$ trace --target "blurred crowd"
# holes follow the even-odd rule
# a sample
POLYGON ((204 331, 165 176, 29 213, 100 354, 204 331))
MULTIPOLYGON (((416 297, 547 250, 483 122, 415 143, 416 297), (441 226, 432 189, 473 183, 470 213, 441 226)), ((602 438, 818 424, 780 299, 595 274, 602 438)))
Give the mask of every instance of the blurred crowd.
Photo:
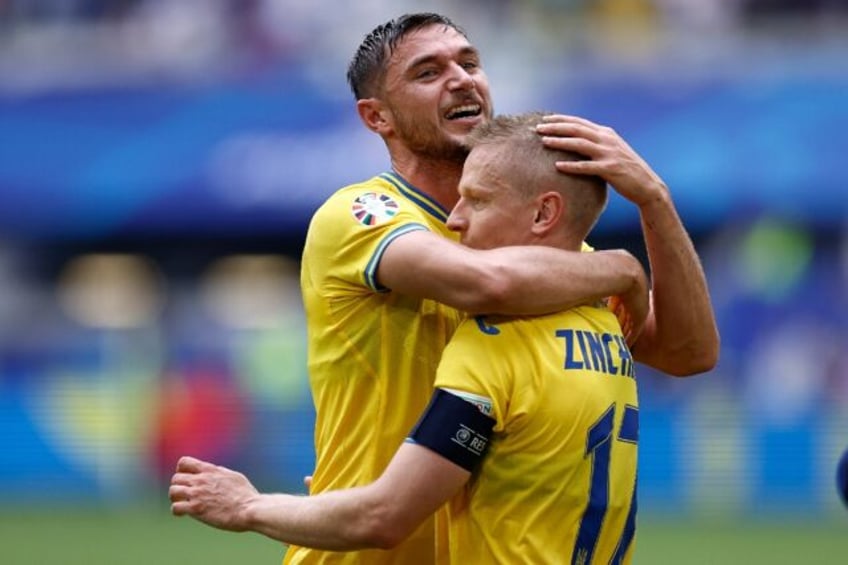
MULTIPOLYGON (((848 8, 843 0, 493 0, 487 1, 477 0, 469 3, 475 8, 490 7, 499 14, 540 11, 561 12, 577 17, 593 17, 600 18, 626 16, 630 19, 634 16, 658 19, 673 25, 684 19, 701 19, 704 14, 713 14, 728 22, 734 21, 742 23, 771 18, 792 17, 826 18, 839 14, 844 15, 848 8)), ((217 0, 203 1, 181 0, 4 0, 0 5, 0 17, 6 21, 116 21, 137 18, 144 12, 182 9, 195 12, 225 13, 231 17, 240 12, 254 18, 272 16, 279 21, 288 15, 293 24, 308 19, 308 12, 314 14, 311 19, 323 19, 332 3, 325 0, 217 0)), ((438 0, 425 4, 408 1, 371 0, 364 2, 370 10, 422 11, 446 8, 447 4, 438 0)), ((480 17, 487 17, 483 11, 480 17)))
MULTIPOLYGON (((465 2, 398 0, 370 0, 348 4, 342 9, 329 0, 1 0, 0 9, 0 73, 5 82, 30 87, 46 82, 71 83, 129 80, 152 75, 179 80, 208 80, 210 74, 286 60, 346 60, 358 40, 377 23, 374 14, 398 14, 408 11, 441 11, 453 17, 483 43, 491 36, 486 57, 498 56, 497 30, 509 29, 527 50, 566 49, 571 45, 590 51, 616 50, 619 57, 635 47, 661 49, 666 45, 657 39, 669 35, 695 42, 700 38, 734 43, 765 30, 765 35, 779 41, 799 35, 813 42, 838 32, 839 24, 848 17, 848 2, 841 0, 476 0, 465 2)), ((500 46, 504 51, 514 48, 513 41, 500 46)))

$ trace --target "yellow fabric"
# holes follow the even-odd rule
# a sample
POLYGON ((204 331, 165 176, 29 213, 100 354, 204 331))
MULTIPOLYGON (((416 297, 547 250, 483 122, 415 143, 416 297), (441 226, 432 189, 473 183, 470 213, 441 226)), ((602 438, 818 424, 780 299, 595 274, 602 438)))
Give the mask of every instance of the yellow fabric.
MULTIPOLYGON (((301 281, 308 326, 309 373, 316 411, 315 442, 317 459, 312 486, 313 493, 365 485, 377 479, 423 411, 431 395, 438 361, 444 348, 462 318, 456 310, 432 301, 410 298, 382 289, 374 274, 384 248, 391 239, 410 230, 423 229, 457 239, 445 226, 447 212, 431 199, 389 172, 337 191, 315 214, 309 228, 303 255, 301 281)), ((344 553, 324 552, 295 547, 288 549, 285 564, 426 564, 434 562, 434 527, 431 519, 395 551, 378 550, 344 553)))
MULTIPOLYGON (((451 563, 474 564, 610 563, 622 536, 634 496, 637 461, 638 400, 632 360, 615 317, 603 308, 583 307, 563 313, 534 318, 512 319, 477 318, 464 321, 445 351, 437 375, 436 386, 488 398, 496 422, 488 454, 463 490, 448 503, 451 563), (580 526, 589 498, 594 473, 596 496, 608 484, 608 498, 602 519, 596 520, 596 545, 573 556, 580 526), (594 438, 606 428, 607 438, 587 451, 592 426, 594 438), (629 420, 622 434, 622 422, 626 412, 629 420), (609 461, 608 473, 601 464, 609 461)), ((632 544, 621 548, 622 563, 630 563, 632 544)))

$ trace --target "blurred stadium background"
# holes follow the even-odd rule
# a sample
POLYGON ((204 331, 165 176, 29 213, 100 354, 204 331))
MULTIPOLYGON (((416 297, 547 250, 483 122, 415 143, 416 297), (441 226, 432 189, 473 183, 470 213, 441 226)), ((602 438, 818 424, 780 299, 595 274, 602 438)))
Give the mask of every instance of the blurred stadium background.
MULTIPOLYGON (((641 368, 642 424, 638 563, 848 563, 848 515, 836 498, 833 469, 848 442, 848 181, 848 3, 843 0, 571 0, 363 1, 344 6, 322 0, 0 0, 0 499, 0 559, 4 563, 174 563, 277 562, 282 548, 264 538, 220 533, 168 516, 165 483, 178 455, 188 453, 236 467, 268 490, 302 490, 300 479, 312 469, 312 409, 305 372, 303 320, 297 278, 299 254, 309 215, 330 191, 388 168, 382 144, 358 123, 344 78, 347 61, 364 34, 378 23, 407 11, 442 11, 464 26, 483 53, 498 112, 546 109, 578 114, 614 126, 666 179, 705 263, 723 339, 722 359, 714 372, 678 382, 641 368)), ((644 258, 637 214, 616 197, 591 242, 599 247, 624 246, 644 258)))

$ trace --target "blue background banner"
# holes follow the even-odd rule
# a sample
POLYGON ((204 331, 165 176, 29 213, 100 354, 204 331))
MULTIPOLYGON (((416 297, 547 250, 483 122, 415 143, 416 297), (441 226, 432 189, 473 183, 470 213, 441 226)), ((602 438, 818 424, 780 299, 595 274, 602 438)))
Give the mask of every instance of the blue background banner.
MULTIPOLYGON (((167 84, 0 97, 0 229, 8 236, 29 238, 104 237, 114 234, 216 234, 289 235, 302 233, 314 208, 333 190, 389 168, 380 140, 359 123, 345 85, 340 82, 332 97, 311 83, 304 70, 288 64, 245 77, 199 85, 167 84)), ((538 107, 580 115, 613 126, 652 164, 671 187, 682 216, 693 230, 709 230, 731 217, 770 210, 797 221, 838 228, 848 213, 848 190, 842 165, 848 141, 848 79, 843 76, 813 76, 800 66, 780 77, 738 76, 694 80, 672 76, 594 75, 594 79, 551 89, 568 95, 539 97, 538 107)), ((637 227, 637 220, 624 202, 614 198, 600 231, 637 227)))

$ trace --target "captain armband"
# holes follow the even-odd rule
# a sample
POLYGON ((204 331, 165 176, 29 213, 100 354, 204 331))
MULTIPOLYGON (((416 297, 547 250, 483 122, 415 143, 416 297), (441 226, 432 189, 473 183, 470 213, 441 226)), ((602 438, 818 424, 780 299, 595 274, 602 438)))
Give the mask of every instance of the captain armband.
POLYGON ((480 464, 486 452, 495 423, 493 418, 485 414, 472 402, 443 389, 436 389, 427 408, 411 434, 409 440, 426 447, 456 464, 471 472, 480 464))

